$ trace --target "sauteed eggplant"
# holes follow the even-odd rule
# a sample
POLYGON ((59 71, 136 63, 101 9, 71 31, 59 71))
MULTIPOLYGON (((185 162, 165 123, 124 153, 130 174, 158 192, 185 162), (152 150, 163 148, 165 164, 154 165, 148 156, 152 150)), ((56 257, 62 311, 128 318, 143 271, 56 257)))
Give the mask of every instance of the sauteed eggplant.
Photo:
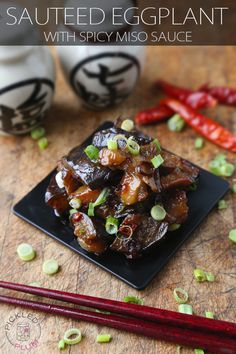
POLYGON ((126 125, 119 120, 113 127, 96 133, 93 138, 91 145, 76 147, 66 156, 61 159, 58 164, 58 171, 51 181, 46 192, 45 199, 46 203, 54 209, 56 215, 64 219, 67 218, 81 247, 88 251, 99 255, 110 249, 123 254, 129 259, 139 258, 147 250, 161 242, 166 236, 167 232, 179 228, 186 220, 188 216, 188 205, 187 194, 191 187, 196 184, 199 172, 197 168, 185 160, 161 148, 158 140, 149 137, 139 132, 129 124, 129 131, 120 128, 126 125))

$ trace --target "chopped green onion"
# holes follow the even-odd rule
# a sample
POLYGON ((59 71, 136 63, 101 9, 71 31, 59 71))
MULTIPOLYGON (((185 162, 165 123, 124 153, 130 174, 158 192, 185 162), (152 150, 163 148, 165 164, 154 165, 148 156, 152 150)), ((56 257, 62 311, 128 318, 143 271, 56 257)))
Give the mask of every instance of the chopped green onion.
POLYGON ((73 209, 71 210, 75 209, 79 209, 81 207, 82 203, 80 199, 78 198, 74 198, 70 200, 69 204, 73 209))
POLYGON ((38 140, 38 145, 40 149, 40 150, 44 150, 48 147, 49 143, 47 138, 45 137, 43 137, 38 140))
POLYGON ((38 127, 40 128, 37 128, 31 131, 31 135, 32 139, 37 140, 45 136, 45 129, 42 127, 38 127))
POLYGON ((153 157, 151 161, 154 167, 154 168, 158 168, 159 167, 163 164, 164 160, 160 154, 158 156, 157 154, 154 158, 153 157))
POLYGON ((66 344, 70 345, 74 345, 80 343, 82 339, 82 334, 80 330, 76 328, 70 328, 72 329, 67 330, 64 335, 64 338, 63 338, 66 344), (73 335, 73 338, 69 338, 72 337, 73 335))
POLYGON ((215 276, 212 273, 203 271, 202 269, 195 269, 194 271, 194 275, 195 279, 199 282, 205 282, 203 281, 213 282, 215 280, 215 276))
POLYGON ((36 255, 35 251, 31 245, 26 243, 21 243, 17 248, 17 253, 20 259, 24 261, 30 261, 34 259, 36 255))
POLYGON ((206 318, 213 319, 214 319, 214 313, 212 312, 206 311, 205 314, 206 318))
POLYGON ((185 304, 188 300, 189 297, 187 292, 184 289, 180 288, 175 288, 173 292, 174 297, 176 301, 180 304, 185 304))
POLYGON ((58 349, 60 350, 64 350, 66 348, 66 344, 64 340, 63 339, 59 341, 58 344, 58 349))
POLYGON ((161 221, 165 219, 166 215, 166 212, 164 208, 160 205, 156 205, 152 207, 151 211, 151 215, 153 219, 157 221, 161 221))
POLYGON ((30 285, 28 286, 37 287, 41 287, 39 283, 37 282, 32 282, 28 284, 30 285))
POLYGON ((124 297, 123 301, 127 303, 132 303, 142 305, 144 304, 144 300, 134 296, 127 296, 125 297, 124 297))
POLYGON ((152 142, 154 145, 155 143, 158 152, 161 152, 161 146, 159 141, 156 137, 152 142))
POLYGON ((113 140, 116 141, 121 140, 125 140, 123 141, 127 142, 127 137, 126 139, 125 135, 121 134, 117 134, 119 135, 114 136, 113 140))
POLYGON ((187 304, 181 304, 178 306, 178 310, 180 313, 192 315, 193 314, 193 310, 191 305, 187 304))
POLYGON ((194 349, 194 353, 197 354, 204 354, 205 353, 203 349, 194 349))
POLYGON ((84 151, 90 160, 97 160, 99 156, 99 149, 93 145, 88 145, 84 151))
POLYGON ((169 224, 168 231, 172 231, 170 232, 178 230, 181 226, 181 224, 171 224, 170 226, 169 224))
POLYGON ((220 210, 228 208, 227 207, 227 202, 226 201, 222 199, 222 201, 221 199, 218 203, 218 209, 220 210))
POLYGON ((97 343, 106 343, 110 342, 111 338, 112 338, 110 334, 99 334, 101 335, 97 335, 96 340, 97 343))
POLYGON ((135 156, 138 155, 139 155, 140 150, 140 146, 139 145, 136 141, 135 142, 131 136, 130 138, 128 138, 127 142, 127 146, 126 146, 128 150, 131 154, 135 156))
POLYGON ((57 273, 59 269, 59 266, 57 261, 53 259, 49 259, 51 260, 46 260, 43 264, 43 268, 42 268, 44 273, 48 275, 52 275, 57 273))
POLYGON ((232 187, 233 194, 234 192, 236 195, 236 183, 234 183, 232 187))
POLYGON ((167 123, 169 130, 174 132, 178 132, 182 131, 185 125, 185 121, 183 120, 179 114, 175 114, 174 116, 169 119, 167 123))
POLYGON ((108 149, 112 151, 116 151, 118 149, 118 145, 117 141, 111 140, 110 139, 107 143, 107 145, 108 149))
POLYGON ((203 282, 206 281, 206 273, 201 269, 195 269, 194 271, 194 275, 195 279, 199 282, 203 282))
POLYGON ((212 273, 206 272, 205 271, 206 279, 208 282, 214 282, 215 281, 215 277, 212 273))
POLYGON ((121 126, 121 130, 122 129, 129 132, 133 130, 134 126, 134 122, 132 121, 133 120, 127 119, 123 121, 121 126))
POLYGON ((118 219, 111 216, 109 216, 108 218, 107 216, 105 227, 107 233, 111 235, 116 234, 118 231, 118 227, 119 223, 118 219))
POLYGON ((214 160, 212 160, 209 164, 210 171, 216 175, 226 177, 228 177, 232 176, 235 170, 235 166, 232 164, 227 162, 226 159, 225 155, 221 155, 223 154, 216 156, 214 160))
POLYGON ((194 146, 195 144, 195 149, 202 149, 202 148, 204 144, 204 139, 200 137, 199 137, 197 138, 196 138, 195 142, 194 146))
POLYGON ((189 187, 189 190, 192 191, 196 191, 198 186, 197 187, 197 183, 196 182, 192 183, 189 187))
POLYGON ((229 234, 229 239, 234 243, 236 243, 236 229, 232 229, 229 234))
POLYGON ((74 214, 78 212, 79 211, 75 209, 71 209, 69 212, 70 217, 74 214))
POLYGON ((107 196, 108 196, 110 191, 109 188, 104 188, 94 203, 89 203, 88 214, 88 216, 94 216, 94 211, 95 207, 96 207, 106 202, 107 196))
POLYGON ((112 313, 108 311, 104 311, 97 309, 96 308, 95 312, 105 314, 110 314, 112 313))

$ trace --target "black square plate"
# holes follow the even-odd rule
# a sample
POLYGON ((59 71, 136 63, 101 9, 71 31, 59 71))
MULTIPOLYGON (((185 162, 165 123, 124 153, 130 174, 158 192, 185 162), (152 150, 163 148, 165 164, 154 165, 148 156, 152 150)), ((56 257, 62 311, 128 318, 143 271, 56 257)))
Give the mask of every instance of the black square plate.
MULTIPOLYGON (((84 257, 117 277, 131 286, 139 290, 144 289, 148 284, 174 254, 178 249, 189 237, 194 230, 203 220, 220 199, 227 191, 229 187, 228 183, 224 180, 202 169, 201 169, 197 192, 189 192, 189 213, 188 220, 179 230, 175 231, 175 237, 166 237, 166 240, 150 253, 145 255, 141 259, 133 261, 127 261, 123 255, 109 252, 101 256, 97 256, 89 253, 81 248, 73 235, 73 231, 70 227, 63 224, 54 214, 53 210, 45 204, 44 199, 45 192, 51 178, 55 171, 53 171, 19 202, 14 206, 13 211, 16 215, 43 231, 48 235, 84 257)), ((107 122, 100 126, 98 130, 106 129, 112 126, 112 123, 107 122)), ((91 144, 92 135, 86 140, 85 144, 91 144)))

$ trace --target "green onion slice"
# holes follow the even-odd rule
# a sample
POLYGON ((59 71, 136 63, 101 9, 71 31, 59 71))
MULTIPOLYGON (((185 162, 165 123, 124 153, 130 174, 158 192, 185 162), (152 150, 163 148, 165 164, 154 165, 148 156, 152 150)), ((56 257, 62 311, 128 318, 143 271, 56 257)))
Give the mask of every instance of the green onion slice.
POLYGON ((173 292, 174 297, 176 301, 180 304, 184 304, 187 303, 189 297, 188 294, 184 289, 180 288, 175 288, 173 292))
POLYGON ((74 198, 70 200, 69 205, 74 209, 79 209, 81 207, 82 203, 80 199, 78 198, 74 198))
POLYGON ((232 164, 227 162, 226 159, 225 155, 221 154, 221 155, 216 156, 214 160, 213 160, 209 163, 209 167, 210 171, 216 175, 225 177, 229 177, 232 176, 235 170, 235 166, 232 164))
POLYGON ((201 269, 195 269, 194 271, 194 275, 195 279, 199 282, 203 282, 207 280, 206 275, 206 273, 201 269))
POLYGON ((156 137, 152 142, 155 146, 156 144, 157 152, 161 152, 161 146, 159 141, 156 137))
POLYGON ((76 209, 72 209, 69 211, 69 215, 70 217, 74 214, 78 212, 78 210, 76 209))
POLYGON ((97 335, 96 340, 97 343, 106 343, 110 342, 112 337, 111 336, 110 334, 99 334, 101 335, 97 335))
POLYGON ((204 354, 205 353, 203 349, 194 349, 194 353, 197 354, 204 354))
POLYGON ((205 314, 206 318, 213 319, 214 319, 214 313, 209 311, 206 311, 205 314))
POLYGON ((37 140, 45 136, 45 129, 43 127, 39 127, 31 131, 31 135, 32 139, 37 140))
POLYGON ((153 158, 152 159, 151 161, 154 167, 154 168, 158 168, 159 167, 163 164, 164 160, 160 154, 158 155, 153 158))
POLYGON ((119 223, 118 219, 111 216, 109 216, 108 218, 107 216, 105 227, 107 233, 111 235, 116 234, 117 234, 118 230, 118 227, 119 223))
POLYGON ((232 229, 229 234, 229 239, 234 243, 236 243, 236 229, 232 229))
POLYGON ((215 277, 212 273, 208 272, 205 272, 206 278, 207 281, 210 282, 214 282, 215 281, 215 277))
POLYGON ((128 138, 126 147, 131 154, 135 156, 138 155, 139 155, 140 149, 140 148, 139 144, 135 141, 134 142, 133 137, 129 137, 131 138, 128 138))
POLYGON ((110 191, 109 188, 104 188, 100 194, 97 199, 94 203, 89 203, 88 214, 88 216, 94 216, 94 211, 95 207, 96 207, 104 203, 105 203, 110 191))
POLYGON ((185 125, 185 121, 183 120, 179 114, 175 114, 174 116, 169 119, 167 123, 169 130, 174 132, 178 132, 182 131, 185 125))
POLYGON ((31 245, 26 243, 21 243, 17 248, 17 253, 20 259, 24 261, 30 261, 34 259, 36 255, 36 253, 32 246, 31 245))
POLYGON ((193 309, 191 305, 187 304, 180 304, 178 307, 178 311, 181 313, 186 314, 193 315, 193 309))
POLYGON ((132 303, 142 305, 144 304, 144 300, 134 296, 127 296, 125 297, 124 297, 123 301, 127 303, 132 303))
POLYGON ((107 143, 107 145, 108 149, 112 151, 116 151, 118 148, 118 146, 117 141, 111 140, 110 139, 107 143))
POLYGON ((63 338, 66 344, 70 345, 74 345, 80 343, 82 339, 82 334, 80 330, 76 328, 72 328, 68 330, 67 330, 64 335, 64 338, 63 338), (73 337, 73 338, 70 337, 74 336, 73 337))
POLYGON ((58 344, 58 349, 60 350, 64 350, 66 348, 66 344, 64 340, 63 339, 59 341, 58 344))
POLYGON ((181 226, 181 224, 171 224, 170 226, 169 224, 168 231, 172 231, 170 232, 178 230, 181 226))
POLYGON ((134 126, 134 122, 132 121, 133 120, 127 119, 123 121, 121 126, 121 130, 122 129, 129 132, 133 130, 134 126))
POLYGON ((40 149, 40 150, 44 150, 48 147, 49 143, 47 138, 45 137, 43 137, 38 140, 38 145, 40 149))
POLYGON ((118 135, 114 136, 113 140, 116 141, 121 140, 125 140, 123 141, 127 142, 127 137, 126 139, 125 135, 121 134, 116 134, 118 135))
POLYGON ((194 146, 195 144, 195 149, 202 149, 202 148, 204 144, 204 139, 200 137, 199 137, 197 138, 196 138, 195 142, 194 146))
POLYGON ((218 203, 218 209, 220 210, 228 208, 227 207, 227 202, 226 201, 222 199, 222 201, 221 199, 218 203))
POLYGON ((93 145, 88 145, 84 151, 90 160, 97 160, 99 156, 99 149, 93 145))
POLYGON ((43 264, 43 272, 48 275, 52 275, 57 273, 59 269, 59 266, 57 261, 53 259, 49 259, 51 260, 46 260, 43 264))
POLYGON ((160 205, 156 205, 152 207, 151 211, 151 215, 153 219, 157 221, 161 221, 165 219, 166 215, 166 212, 164 208, 162 208, 164 207, 160 205))

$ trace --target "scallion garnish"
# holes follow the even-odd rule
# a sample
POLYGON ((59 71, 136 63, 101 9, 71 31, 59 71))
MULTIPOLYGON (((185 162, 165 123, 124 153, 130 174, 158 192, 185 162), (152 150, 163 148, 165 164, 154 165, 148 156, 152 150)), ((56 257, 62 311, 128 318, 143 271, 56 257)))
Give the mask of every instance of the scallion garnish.
POLYGON ((96 207, 106 202, 107 196, 108 196, 110 191, 109 188, 104 188, 94 203, 89 203, 88 214, 88 216, 94 216, 94 211, 95 207, 96 207))
POLYGON ((134 142, 133 137, 129 137, 127 141, 127 143, 126 147, 131 154, 135 156, 138 155, 139 155, 140 149, 140 148, 139 144, 135 141, 134 142))
POLYGON ((152 207, 151 211, 151 215, 153 219, 157 221, 161 221, 165 219, 166 215, 166 212, 164 208, 162 208, 164 207, 160 205, 156 205, 152 207))
POLYGON ((111 338, 112 338, 110 334, 99 334, 101 335, 97 335, 96 340, 97 343, 106 343, 110 342, 111 338))
POLYGON ((168 231, 172 231, 170 232, 178 230, 181 226, 181 224, 171 224, 170 226, 169 224, 168 231))
POLYGON ((124 297, 123 301, 127 303, 132 303, 142 305, 144 304, 144 300, 134 296, 127 296, 125 297, 124 297))
POLYGON ((88 145, 84 151, 90 160, 97 160, 99 155, 99 149, 93 145, 88 145))
POLYGON ((69 215, 70 217, 74 214, 78 212, 77 209, 72 209, 69 211, 69 215))
POLYGON ((212 273, 208 272, 203 271, 205 270, 199 269, 195 269, 193 273, 194 273, 194 275, 195 279, 199 282, 203 282, 205 281, 212 282, 215 280, 215 276, 212 273))
POLYGON ((112 151, 116 151, 118 148, 118 146, 117 141, 112 140, 108 140, 107 145, 108 149, 112 151))
POLYGON ((111 216, 109 216, 108 218, 107 216, 105 227, 107 233, 111 235, 116 234, 118 231, 118 227, 119 223, 118 219, 111 216))
POLYGON ((59 269, 59 266, 57 261, 53 259, 49 259, 51 260, 47 260, 43 263, 43 267, 42 268, 44 273, 48 275, 52 275, 57 273, 59 269))
POLYGON ((78 198, 74 198, 70 200, 69 205, 74 209, 79 209, 81 207, 82 203, 80 199, 78 198))
POLYGON ((69 345, 72 345, 80 343, 82 339, 82 334, 80 330, 76 328, 72 328, 68 330, 65 333, 63 338, 65 343, 69 345), (71 338, 72 337, 74 338, 71 338))
POLYGON ((185 304, 188 300, 189 297, 187 292, 184 289, 180 288, 175 288, 173 292, 174 297, 176 301, 180 304, 185 304))
POLYGON ((212 173, 219 176, 228 177, 232 176, 235 170, 235 166, 227 161, 225 155, 221 154, 221 155, 216 156, 214 160, 212 160, 209 164, 209 168, 212 173))
POLYGON ((64 340, 63 339, 59 341, 58 344, 58 349, 60 350, 64 350, 66 348, 66 344, 64 340))
POLYGON ((159 167, 163 164, 164 160, 160 154, 158 155, 153 158, 152 159, 151 161, 154 167, 154 168, 158 168, 159 167))
POLYGON ((213 319, 214 319, 214 313, 209 311, 206 311, 205 314, 206 318, 213 319))
POLYGON ((227 207, 227 202, 226 201, 222 199, 222 201, 221 199, 218 203, 218 209, 220 210, 228 208, 227 207))
POLYGON ((161 146, 159 140, 156 138, 151 142, 156 145, 157 151, 157 152, 161 152, 161 146))
POLYGON ((194 353, 197 354, 204 354, 205 353, 203 349, 194 349, 194 353))
POLYGON ((45 129, 43 127, 39 127, 31 131, 31 135, 32 139, 37 140, 45 136, 45 129))
POLYGON ((24 261, 30 261, 34 259, 36 255, 36 253, 32 246, 31 245, 26 243, 21 243, 17 248, 17 253, 20 259, 24 261))
POLYGON ((128 119, 127 119, 123 121, 121 125, 121 129, 122 129, 129 132, 133 130, 134 126, 134 122, 132 120, 128 119))
POLYGON ((49 143, 47 138, 45 137, 43 137, 38 140, 38 145, 40 149, 40 150, 44 150, 48 147, 49 143))
POLYGON ((204 139, 200 137, 196 138, 194 146, 195 146, 195 149, 202 149, 202 148, 204 144, 204 139))
POLYGON ((232 229, 229 234, 229 239, 234 243, 236 243, 236 229, 232 229))
POLYGON ((182 131, 185 125, 185 121, 183 120, 179 114, 175 114, 174 116, 169 119, 167 123, 169 130, 174 132, 178 132, 182 131))
POLYGON ((178 306, 178 310, 180 313, 192 315, 193 313, 193 309, 191 305, 187 304, 181 304, 178 306))

